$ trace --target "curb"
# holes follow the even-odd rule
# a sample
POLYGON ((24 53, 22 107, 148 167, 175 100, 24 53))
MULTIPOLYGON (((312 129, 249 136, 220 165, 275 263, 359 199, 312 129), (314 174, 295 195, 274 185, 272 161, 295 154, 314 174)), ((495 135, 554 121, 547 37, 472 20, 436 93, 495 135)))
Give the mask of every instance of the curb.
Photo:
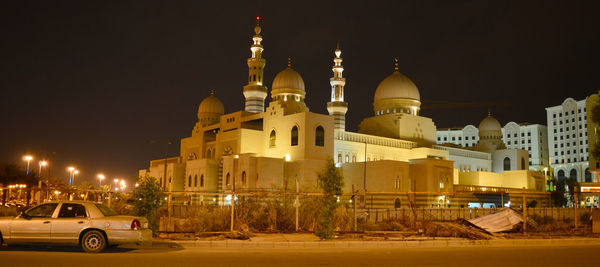
POLYGON ((266 249, 305 248, 388 248, 411 247, 451 247, 474 246, 508 246, 512 247, 517 246, 577 246, 600 245, 600 239, 584 238, 582 239, 505 239, 483 240, 434 240, 412 241, 318 241, 296 242, 292 241, 280 242, 265 242, 261 241, 257 242, 242 240, 204 241, 180 241, 174 240, 173 242, 184 248, 251 248, 266 249))

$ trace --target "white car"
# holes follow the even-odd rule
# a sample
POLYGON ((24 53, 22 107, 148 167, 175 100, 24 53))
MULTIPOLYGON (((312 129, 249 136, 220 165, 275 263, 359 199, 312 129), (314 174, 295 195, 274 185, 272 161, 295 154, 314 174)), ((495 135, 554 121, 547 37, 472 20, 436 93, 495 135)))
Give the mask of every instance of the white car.
POLYGON ((0 246, 3 242, 9 244, 28 244, 35 243, 80 245, 85 252, 100 252, 108 245, 115 245, 131 243, 148 243, 152 241, 152 232, 148 227, 147 219, 139 217, 118 215, 115 211, 101 204, 83 201, 59 201, 41 204, 29 209, 15 217, 0 217, 0 246))

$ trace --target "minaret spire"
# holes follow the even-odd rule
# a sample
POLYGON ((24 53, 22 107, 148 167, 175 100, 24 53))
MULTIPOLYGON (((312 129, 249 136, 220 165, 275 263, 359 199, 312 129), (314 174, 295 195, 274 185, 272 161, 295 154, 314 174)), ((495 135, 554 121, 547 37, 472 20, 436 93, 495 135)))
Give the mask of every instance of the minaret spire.
POLYGON ((339 130, 345 130, 345 115, 348 109, 348 105, 347 102, 344 102, 344 93, 345 79, 342 74, 344 69, 342 65, 341 51, 338 43, 335 51, 334 52, 335 57, 333 58, 334 66, 332 67, 333 75, 330 79, 331 91, 332 89, 331 98, 331 102, 327 102, 327 109, 330 115, 334 117, 334 129, 339 130))
POLYGON ((260 34, 262 30, 260 26, 260 17, 256 16, 256 25, 254 29, 255 34, 252 38, 253 42, 250 49, 252 53, 251 57, 247 61, 249 69, 248 84, 243 89, 245 100, 245 110, 249 112, 253 112, 257 113, 264 112, 264 101, 267 96, 267 87, 263 85, 263 77, 264 79, 263 71, 267 61, 261 56, 264 49, 261 43, 263 39, 260 34))

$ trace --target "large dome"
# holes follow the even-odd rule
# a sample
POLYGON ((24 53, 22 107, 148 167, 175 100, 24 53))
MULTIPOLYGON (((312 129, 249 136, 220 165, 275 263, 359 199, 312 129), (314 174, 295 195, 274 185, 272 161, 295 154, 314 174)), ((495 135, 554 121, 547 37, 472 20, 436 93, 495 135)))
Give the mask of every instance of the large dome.
POLYGON ((501 133, 502 128, 500 122, 496 119, 490 115, 489 115, 481 121, 478 128, 480 132, 485 131, 500 131, 501 133))
POLYGON ((207 113, 224 114, 224 106, 220 100, 214 95, 214 91, 212 91, 210 96, 206 98, 200 103, 198 111, 199 115, 202 113, 207 113))
POLYGON ((294 70, 290 67, 289 67, 278 73, 274 79, 272 86, 272 90, 285 89, 293 89, 305 91, 305 87, 304 82, 302 78, 299 73, 294 70))
POLYGON ((420 94, 417 87, 410 79, 399 72, 395 71, 382 81, 378 86, 376 90, 374 100, 393 99, 412 99, 420 101, 420 94))

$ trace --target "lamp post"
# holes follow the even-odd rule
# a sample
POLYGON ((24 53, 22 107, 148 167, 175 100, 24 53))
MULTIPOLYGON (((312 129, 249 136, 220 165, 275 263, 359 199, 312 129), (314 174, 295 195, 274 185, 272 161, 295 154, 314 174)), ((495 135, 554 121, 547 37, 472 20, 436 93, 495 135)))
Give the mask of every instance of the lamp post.
POLYGON ((39 192, 38 193, 37 201, 38 205, 41 201, 42 189, 42 177, 41 173, 42 171, 42 167, 46 166, 48 164, 47 161, 41 160, 43 161, 39 161, 39 165, 38 180, 38 188, 39 192))
POLYGON ((73 173, 72 177, 73 179, 73 183, 75 179, 75 175, 79 173, 79 171, 78 170, 74 170, 73 173))
POLYGON ((68 167, 67 169, 69 172, 69 185, 72 185, 73 171, 74 173, 75 168, 73 167, 68 167))
POLYGON ((103 174, 98 174, 97 176, 99 180, 99 187, 101 187, 102 181, 103 179, 104 181, 105 177, 103 174))
POLYGON ((33 158, 32 156, 28 155, 27 155, 22 158, 26 161, 27 161, 27 171, 26 173, 28 176, 29 172, 30 162, 33 158))

